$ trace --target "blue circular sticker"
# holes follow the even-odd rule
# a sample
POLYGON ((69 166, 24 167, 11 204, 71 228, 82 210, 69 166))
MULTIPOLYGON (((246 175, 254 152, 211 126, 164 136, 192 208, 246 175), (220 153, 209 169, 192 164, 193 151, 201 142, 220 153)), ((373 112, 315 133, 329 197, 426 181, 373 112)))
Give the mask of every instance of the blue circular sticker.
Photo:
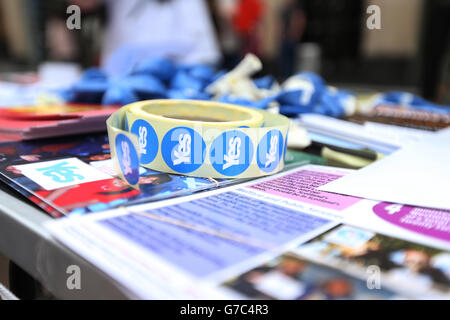
POLYGON ((165 163, 173 170, 180 173, 189 173, 198 169, 203 163, 205 158, 206 146, 202 137, 193 129, 185 127, 178 127, 170 130, 166 133, 162 141, 161 151, 165 163))
POLYGON ((122 173, 125 178, 129 184, 134 185, 138 183, 139 179, 139 160, 137 151, 134 146, 131 140, 125 135, 121 133, 116 136, 115 145, 116 153, 122 173))
POLYGON ((151 125, 146 121, 141 119, 137 119, 133 124, 131 129, 131 133, 135 134, 138 138, 140 151, 140 160, 141 164, 147 164, 153 161, 157 154, 159 144, 157 135, 155 131, 151 125))
POLYGON ((257 150, 257 162, 260 169, 265 172, 269 173, 276 169, 279 164, 284 151, 283 146, 283 138, 282 134, 279 130, 273 129, 266 133, 263 137, 259 143, 257 150))
POLYGON ((210 155, 210 161, 215 170, 221 174, 228 176, 235 176, 240 174, 248 168, 253 158, 253 145, 248 135, 241 131, 237 130, 232 130, 223 133, 214 140, 211 146, 210 155))

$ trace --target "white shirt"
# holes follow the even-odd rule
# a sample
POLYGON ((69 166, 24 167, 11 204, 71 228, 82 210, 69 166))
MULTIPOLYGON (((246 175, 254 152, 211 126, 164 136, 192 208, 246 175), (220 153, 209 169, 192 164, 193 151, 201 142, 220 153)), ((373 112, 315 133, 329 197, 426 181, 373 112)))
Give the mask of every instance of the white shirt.
POLYGON ((204 0, 173 0, 161 3, 155 0, 107 0, 109 23, 106 33, 102 56, 102 62, 106 61, 116 49, 127 47, 144 52, 142 56, 170 57, 179 62, 187 64, 203 63, 210 64, 217 63, 220 58, 220 54, 212 23, 204 0))

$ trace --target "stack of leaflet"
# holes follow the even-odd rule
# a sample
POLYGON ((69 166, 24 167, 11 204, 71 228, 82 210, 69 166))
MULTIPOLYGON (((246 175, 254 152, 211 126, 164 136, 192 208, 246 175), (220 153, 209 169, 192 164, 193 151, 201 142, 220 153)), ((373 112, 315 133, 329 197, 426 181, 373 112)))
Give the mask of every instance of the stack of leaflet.
POLYGON ((172 175, 165 173, 157 172, 141 167, 139 182, 137 188, 132 187, 118 177, 111 159, 107 133, 91 133, 83 135, 26 141, 0 143, 0 180, 4 182, 40 207, 52 216, 56 218, 66 215, 76 215, 100 211, 132 203, 147 202, 177 196, 223 185, 232 182, 222 179, 214 181, 205 178, 200 178, 172 175))
POLYGON ((40 138, 61 136, 91 132, 95 132, 106 131, 106 120, 113 112, 117 110, 117 106, 110 106, 79 104, 51 104, 47 105, 41 105, 18 107, 5 108, 1 110, 0 121, 0 141, 12 141, 36 139, 40 138))
MULTIPOLYGON (((116 207, 143 202, 149 202, 188 194, 204 190, 241 182, 242 179, 214 179, 192 177, 158 172, 141 167, 139 182, 137 188, 132 187, 118 177, 111 159, 108 137, 106 133, 90 133, 90 134, 65 137, 56 137, 45 139, 0 143, 0 180, 4 182, 40 207, 53 217, 57 218, 66 215, 77 215, 101 211, 116 207)), ((287 168, 308 163, 324 164, 323 158, 288 149, 286 155, 285 163, 287 168)))
POLYGON ((363 124, 359 124, 322 115, 316 114, 303 114, 299 121, 308 131, 310 138, 314 141, 320 142, 326 145, 332 145, 347 148, 351 148, 360 149, 365 147, 383 154, 389 154, 399 149, 404 146, 420 141, 425 137, 433 133, 417 129, 407 128, 377 123, 367 122, 363 124))
MULTIPOLYGON (((218 190, 160 202, 127 207, 73 219, 68 218, 50 222, 47 226, 50 232, 56 239, 99 268, 132 298, 158 299, 379 299, 450 299, 450 211, 369 200, 361 198, 321 191, 328 183, 335 184, 358 173, 352 170, 309 165, 271 176, 218 190)), ((87 283, 83 290, 90 290, 87 283)), ((444 201, 441 191, 439 198, 444 201)))

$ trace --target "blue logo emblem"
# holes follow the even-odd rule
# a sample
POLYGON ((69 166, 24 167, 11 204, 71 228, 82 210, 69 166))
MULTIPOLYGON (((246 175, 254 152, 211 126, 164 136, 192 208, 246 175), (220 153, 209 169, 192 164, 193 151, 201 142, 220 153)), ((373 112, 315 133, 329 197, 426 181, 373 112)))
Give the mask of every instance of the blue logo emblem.
POLYGON ((269 173, 276 169, 279 164, 284 151, 283 146, 283 138, 282 134, 279 130, 273 129, 275 130, 271 130, 265 134, 259 143, 257 150, 257 162, 260 169, 265 172, 269 173))
POLYGON ((205 142, 200 135, 193 129, 185 127, 179 127, 171 129, 167 132, 162 141, 162 145, 161 150, 163 158, 166 164, 173 170, 180 173, 189 173, 198 169, 203 163, 205 158, 206 148, 205 142))
POLYGON ((218 173, 228 176, 235 176, 240 174, 246 170, 249 166, 253 157, 253 145, 249 137, 241 131, 237 130, 231 130, 223 133, 214 140, 211 146, 210 157, 211 163, 218 173))
POLYGON ((49 177, 54 181, 60 183, 69 183, 75 181, 76 179, 84 181, 85 177, 81 175, 73 172, 80 169, 74 166, 70 166, 67 161, 62 161, 64 162, 57 163, 53 165, 48 167, 40 168, 36 169, 36 171, 42 171, 42 174, 49 177))
POLYGON ((141 119, 137 119, 133 124, 131 129, 131 133, 135 134, 139 138, 140 164, 147 164, 153 161, 156 156, 158 151, 159 143, 157 135, 155 131, 151 125, 146 121, 141 119))
POLYGON ((122 173, 125 178, 129 184, 134 185, 138 183, 139 179, 139 160, 137 151, 134 146, 132 142, 126 135, 122 134, 117 134, 115 143, 116 153, 122 173))

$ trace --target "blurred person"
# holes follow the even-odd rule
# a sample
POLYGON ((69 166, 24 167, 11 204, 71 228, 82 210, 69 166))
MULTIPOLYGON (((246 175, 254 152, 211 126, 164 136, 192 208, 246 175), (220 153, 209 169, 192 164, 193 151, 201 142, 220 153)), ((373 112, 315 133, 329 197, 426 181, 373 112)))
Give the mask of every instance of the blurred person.
POLYGON ((281 16, 280 45, 278 62, 279 66, 279 74, 282 79, 285 79, 295 73, 296 57, 296 53, 298 45, 305 31, 307 21, 305 12, 303 8, 303 1, 299 0, 285 0, 284 5, 281 11, 281 16))
POLYGON ((374 241, 368 241, 357 249, 345 250, 342 251, 342 256, 347 259, 351 262, 355 262, 363 266, 378 265, 382 271, 394 269, 399 266, 390 259, 391 251, 387 250, 386 248, 382 247, 381 243, 374 241))
POLYGON ((238 64, 241 58, 240 53, 240 44, 238 35, 233 25, 233 17, 236 11, 238 0, 214 0, 212 3, 216 17, 219 41, 223 55, 222 67, 229 71, 238 64))
POLYGON ((259 56, 261 55, 261 26, 264 10, 264 2, 260 0, 238 0, 235 5, 233 14, 232 15, 232 22, 235 30, 240 37, 241 55, 244 56, 248 53, 252 53, 259 56))
POLYGON ((431 258, 429 254, 420 250, 410 249, 405 251, 405 256, 403 266, 413 273, 417 273, 429 277, 433 281, 448 286, 450 285, 450 281, 444 273, 440 269, 436 268, 431 265, 431 258))
POLYGON ((93 161, 99 161, 111 159, 111 155, 109 154, 96 154, 98 155, 93 155, 88 157, 88 160, 93 161))
POLYGON ((136 63, 148 57, 167 57, 184 64, 217 64, 220 58, 220 54, 213 27, 206 4, 204 0, 74 0, 69 2, 80 7, 82 13, 91 11, 103 3, 106 5, 107 15, 107 21, 102 51, 102 65, 107 68, 115 65, 107 61, 117 61, 122 59, 121 63, 136 63))
POLYGON ((285 275, 291 277, 295 278, 299 278, 302 273, 308 266, 309 265, 305 262, 293 257, 284 257, 282 261, 277 267, 278 271, 279 271, 285 275))
POLYGON ((325 299, 329 300, 350 299, 352 298, 353 288, 352 284, 346 279, 340 278, 335 278, 337 279, 332 279, 325 282, 322 286, 323 294, 325 295, 325 299))
POLYGON ((253 269, 246 273, 239 276, 236 280, 229 284, 230 287, 244 295, 250 298, 259 299, 270 299, 273 297, 268 296, 256 289, 256 287, 263 279, 266 274, 271 271, 271 268, 267 266, 262 266, 253 269))

